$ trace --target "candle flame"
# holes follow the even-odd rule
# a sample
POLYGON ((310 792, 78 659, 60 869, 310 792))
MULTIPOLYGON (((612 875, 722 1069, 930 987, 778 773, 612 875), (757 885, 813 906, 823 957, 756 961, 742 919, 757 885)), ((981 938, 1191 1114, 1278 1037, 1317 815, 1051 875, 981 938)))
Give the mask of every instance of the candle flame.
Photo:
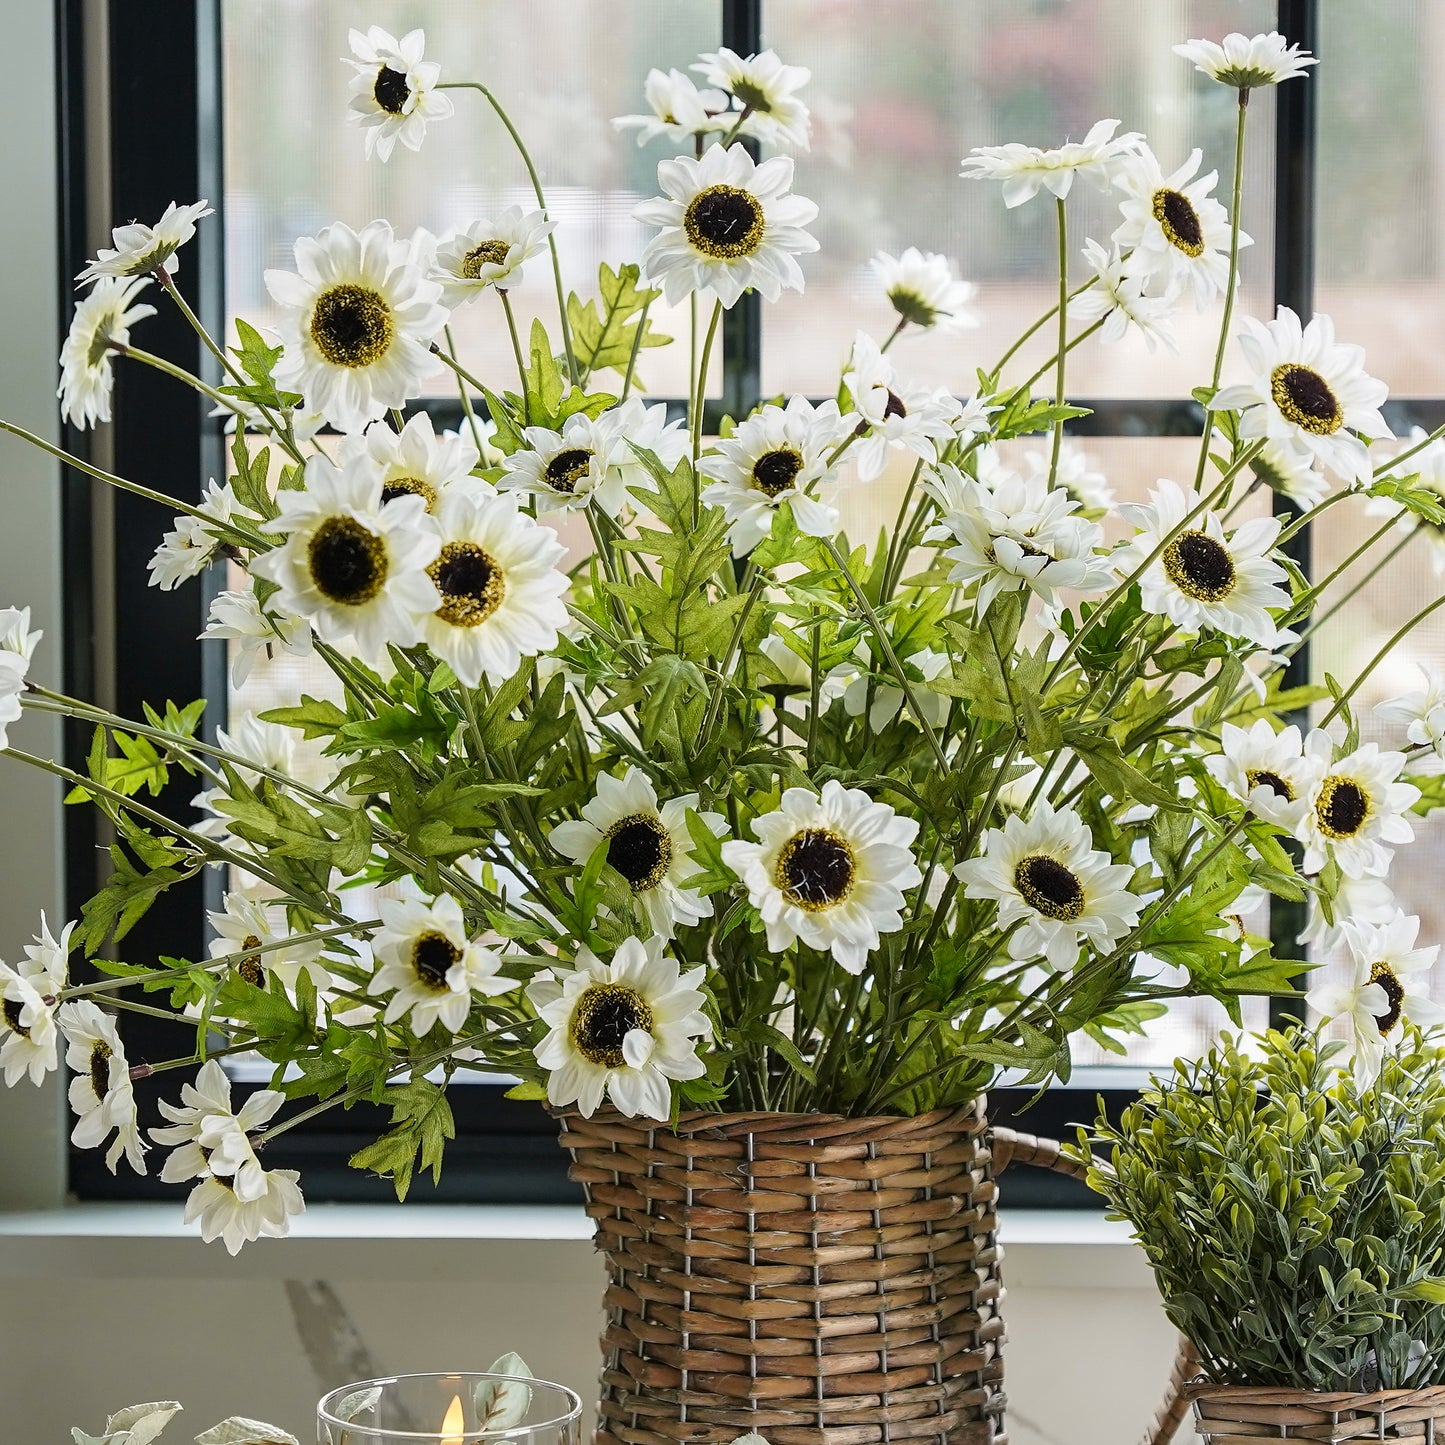
POLYGON ((439 1445, 463 1445, 462 1431, 465 1423, 465 1417, 460 1396, 454 1396, 441 1426, 442 1438, 439 1445))

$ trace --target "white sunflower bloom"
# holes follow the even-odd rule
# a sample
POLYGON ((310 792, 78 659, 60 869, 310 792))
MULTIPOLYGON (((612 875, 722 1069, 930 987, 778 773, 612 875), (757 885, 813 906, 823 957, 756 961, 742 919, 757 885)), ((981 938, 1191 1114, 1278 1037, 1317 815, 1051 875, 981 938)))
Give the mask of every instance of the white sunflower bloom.
POLYGON ((522 491, 536 498, 539 511, 578 510, 594 502, 615 520, 629 501, 624 465, 637 461, 618 432, 619 408, 613 408, 595 419, 579 412, 565 419, 560 433, 540 426, 522 429, 527 446, 505 458, 506 472, 497 485, 500 492, 522 491))
POLYGON ((599 773, 595 796, 581 808, 581 820, 562 822, 551 830, 548 840, 562 855, 583 866, 605 843, 607 863, 625 877, 639 907, 656 937, 669 941, 680 923, 690 925, 714 914, 713 900, 680 885, 699 870, 687 824, 687 811, 695 810, 705 826, 718 837, 726 830, 725 820, 717 813, 697 810, 698 795, 690 792, 660 804, 652 781, 636 767, 630 767, 621 780, 599 773))
POLYGON ((690 76, 675 68, 665 71, 650 69, 644 83, 644 97, 652 113, 614 117, 610 123, 619 131, 636 130, 638 147, 658 138, 665 138, 681 146, 694 142, 695 138, 724 133, 731 128, 735 118, 730 114, 730 97, 725 91, 714 89, 700 90, 690 76))
MULTIPOLYGON (((1091 458, 1079 444, 1066 438, 1060 450, 1057 467, 1053 474, 1053 487, 1064 490, 1087 513, 1103 513, 1113 510, 1116 496, 1104 472, 1097 470, 1091 458)), ((1040 477, 1048 484, 1052 468, 1052 457, 1049 451, 1028 451, 1024 457, 1028 479, 1040 477)))
POLYGON ((157 313, 149 304, 133 304, 140 292, 151 283, 149 278, 100 277, 89 293, 78 302, 60 354, 60 382, 56 395, 60 399, 62 419, 82 429, 111 420, 114 355, 129 343, 131 325, 157 313))
MULTIPOLYGON (((1330 489, 1329 478, 1316 467, 1314 453, 1275 441, 1268 441, 1261 452, 1248 464, 1255 478, 1271 488, 1275 493, 1285 496, 1301 511, 1310 511, 1324 500, 1330 489)), ((1228 443, 1220 439, 1223 452, 1228 453, 1228 443)))
MULTIPOLYGON (((1202 151, 1195 149, 1186 162, 1166 178, 1154 153, 1143 145, 1115 172, 1115 184, 1125 195, 1120 207, 1123 220, 1110 237, 1117 251, 1131 251, 1128 264, 1130 276, 1170 301, 1188 292, 1197 311, 1207 308, 1228 285, 1231 227, 1227 209, 1210 195, 1217 181, 1217 171, 1193 180, 1202 160, 1202 151)), ((1250 237, 1241 231, 1237 242, 1241 249, 1253 243, 1250 237)))
POLYGON ((954 329, 979 326, 979 316, 967 305, 978 290, 975 285, 957 279, 952 262, 945 256, 908 247, 898 256, 879 251, 868 263, 872 274, 901 320, 922 328, 954 329))
POLYGON ((1318 893, 1311 889, 1308 896, 1306 926, 1297 939, 1299 945, 1322 954, 1331 953, 1344 943, 1344 924, 1348 919, 1362 925, 1386 923, 1398 910, 1398 904, 1387 882, 1382 878, 1373 877, 1353 878, 1342 874, 1331 902, 1332 922, 1326 918, 1318 893))
POLYGON ((940 518, 924 535, 925 543, 953 543, 941 555, 954 563, 949 579, 965 587, 977 585, 976 606, 983 614, 1001 591, 1029 590, 1051 605, 1059 588, 1088 592, 1100 589, 1110 578, 1106 561, 1095 552, 1103 540, 1100 527, 1079 514, 1079 504, 1062 488, 1049 489, 1046 474, 1025 479, 1002 468, 992 469, 987 485, 946 464, 924 477, 924 489, 940 507, 940 518))
POLYGON ((417 264, 408 243, 397 240, 388 222, 377 220, 356 231, 339 222, 294 243, 297 272, 266 270, 267 291, 283 310, 276 327, 284 349, 273 374, 277 387, 302 394, 304 410, 316 410, 341 431, 357 431, 417 394, 437 365, 429 348, 446 323, 448 313, 440 303, 442 288, 417 264))
POLYGON ((441 602, 424 623, 424 640, 467 687, 476 687, 483 677, 498 685, 515 674, 522 658, 536 656, 552 649, 568 620, 565 598, 571 582, 559 566, 567 552, 554 531, 522 512, 515 497, 497 494, 489 488, 465 489, 458 487, 444 495, 435 518, 442 540, 441 551, 427 571, 441 602))
POLYGON ((790 193, 794 170, 792 158, 776 156, 757 164, 740 143, 726 148, 713 144, 699 160, 683 156, 658 163, 658 182, 665 196, 643 202, 632 214, 643 223, 661 228, 644 249, 641 262, 647 282, 661 286, 668 304, 676 304, 689 295, 714 296, 729 309, 751 288, 768 301, 776 301, 784 289, 803 291, 804 278, 795 256, 818 250, 818 241, 804 229, 818 215, 816 203, 790 193))
POLYGON ((1299 836, 1317 779, 1317 768, 1304 755, 1300 728, 1292 725, 1276 733, 1268 720, 1259 718, 1248 730, 1224 722, 1220 736, 1222 751, 1205 759, 1206 767, 1212 777, 1265 821, 1299 836))
POLYGON ((136 277, 162 270, 169 276, 174 276, 178 268, 177 251, 196 234, 196 221, 214 213, 205 200, 181 207, 172 201, 154 227, 135 222, 112 229, 113 248, 101 248, 76 279, 82 284, 104 277, 136 277))
MULTIPOLYGON (((894 674, 879 667, 877 671, 856 677, 843 692, 844 711, 850 716, 861 716, 867 710, 869 729, 876 734, 900 715, 902 721, 915 727, 920 724, 912 709, 905 707, 906 696, 894 680, 894 674)), ((925 648, 900 659, 903 670, 908 677, 925 723, 930 728, 940 727, 946 720, 951 701, 949 697, 928 688, 927 684, 951 672, 951 660, 946 652, 925 648)))
MULTIPOLYGON (((811 73, 807 68, 784 64, 772 49, 745 57, 724 46, 716 52, 703 53, 691 68, 701 74, 709 86, 717 87, 734 97, 747 113, 739 131, 772 147, 809 150, 810 118, 808 108, 795 93, 810 81, 811 73)), ((728 117, 729 123, 736 123, 736 117, 728 117)))
POLYGON ((717 442, 717 451, 700 460, 699 469, 712 480, 701 492, 702 501, 724 510, 734 557, 744 556, 769 535, 775 513, 786 504, 800 533, 831 538, 841 524, 838 509, 814 497, 812 490, 836 478, 828 459, 858 425, 855 414, 841 415, 836 401, 828 400, 815 407, 800 395, 792 397, 785 408, 767 404, 737 426, 732 435, 717 442))
POLYGON ((1027 820, 1016 814, 1006 819, 1003 829, 988 829, 981 856, 957 865, 955 872, 969 898, 996 900, 1000 930, 1012 929, 1008 942, 1009 957, 1019 960, 1044 956, 1056 970, 1067 970, 1077 962, 1081 945, 1089 945, 1100 953, 1107 953, 1135 926, 1144 902, 1126 889, 1134 870, 1131 864, 1115 864, 1106 852, 1092 848, 1092 834, 1073 808, 1057 810, 1041 801, 1027 820))
POLYGON ((1386 385, 1363 371, 1364 353, 1361 347, 1337 343, 1331 318, 1319 314, 1303 327, 1296 313, 1282 305, 1275 320, 1264 324, 1249 316, 1242 317, 1239 341, 1252 374, 1249 382, 1222 388, 1208 404, 1210 409, 1240 411, 1239 435, 1247 441, 1263 438, 1311 453, 1328 472, 1347 480, 1368 483, 1373 473, 1365 441, 1394 435, 1378 411, 1388 394, 1386 385))
POLYGON ((260 520, 237 500, 230 483, 219 484, 212 479, 197 505, 204 517, 182 514, 175 517, 173 529, 164 534, 163 541, 148 563, 149 585, 171 591, 182 582, 198 576, 222 554, 222 549, 232 541, 227 524, 235 516, 254 522, 260 520))
POLYGON ((861 331, 856 334, 849 365, 842 379, 854 406, 868 426, 868 434, 850 447, 860 481, 871 481, 883 472, 889 449, 902 449, 930 466, 936 463, 940 446, 954 439, 962 414, 958 401, 947 391, 904 382, 874 339, 861 331))
POLYGON ((1173 52, 1194 64, 1197 70, 1212 79, 1237 90, 1248 90, 1307 75, 1307 66, 1319 64, 1318 59, 1296 44, 1292 46, 1280 32, 1261 33, 1249 38, 1236 32, 1228 34, 1220 44, 1202 38, 1173 46, 1173 52))
POLYGON ((404 495, 420 496, 427 512, 434 513, 441 498, 455 482, 483 488, 485 484, 470 475, 481 459, 469 436, 446 430, 437 436, 430 414, 418 411, 398 432, 384 422, 374 423, 363 433, 343 437, 336 454, 341 467, 365 457, 382 473, 382 502, 389 503, 404 495))
POLYGON ((68 1044, 66 1061, 74 1076, 69 1085, 69 1101, 78 1118, 70 1139, 78 1148, 97 1148, 114 1132, 104 1160, 113 1175, 122 1153, 136 1173, 145 1174, 144 1145, 139 1132, 129 1064, 113 1018, 86 998, 61 1005, 56 1021, 68 1044))
POLYGON ((231 650, 231 683, 238 690, 245 682, 258 656, 264 653, 270 659, 277 644, 294 656, 307 656, 312 650, 311 626, 303 619, 279 612, 270 603, 263 609, 252 588, 222 591, 211 602, 206 626, 200 637, 235 643, 231 650))
POLYGON ((1445 1008, 1429 996, 1429 976, 1440 946, 1416 947, 1420 920, 1397 909, 1389 920, 1375 926, 1348 919, 1341 925, 1354 968, 1348 982, 1321 984, 1307 994, 1307 1002, 1324 1021, 1346 1018, 1350 1028, 1356 1081, 1363 1087, 1373 1082, 1378 1075, 1390 1038, 1403 1020, 1422 1028, 1445 1021, 1445 1008))
MULTIPOLYGON (((282 911, 237 892, 227 892, 223 899, 223 911, 206 913, 215 935, 209 942, 208 950, 210 958, 218 958, 282 942, 292 935, 282 916, 280 924, 273 922, 273 915, 282 911)), ((273 974, 293 996, 302 973, 320 991, 332 983, 331 975, 319 958, 322 940, 301 938, 282 948, 267 947, 266 951, 244 957, 232 968, 242 979, 264 990, 273 974)))
POLYGON ((655 479, 637 454, 638 450, 651 452, 668 472, 674 471, 691 449, 684 416, 669 422, 667 404, 660 402, 648 405, 635 396, 602 413, 620 441, 608 466, 609 474, 615 474, 628 492, 655 490, 655 479))
POLYGON ((160 1111, 172 1123, 148 1131, 155 1142, 173 1147, 159 1175, 165 1183, 201 1179, 188 1198, 184 1218, 187 1223, 198 1221, 204 1242, 222 1238, 229 1253, 235 1255, 245 1243, 263 1236, 284 1237, 289 1231, 291 1217, 305 1211, 296 1171, 263 1169, 253 1149, 249 1134, 270 1119, 285 1100, 280 1091, 260 1090, 251 1095, 239 1111, 232 1111, 230 1080, 214 1058, 202 1065, 194 1084, 183 1085, 181 1106, 159 1101, 160 1111))
POLYGON ((409 1028, 420 1039, 438 1024, 454 1035, 465 1026, 475 993, 493 997, 514 988, 517 981, 500 974, 502 960, 498 953, 469 938, 460 904, 451 895, 441 895, 431 905, 416 899, 382 901, 378 907, 383 926, 371 943, 380 966, 366 990, 373 995, 395 989, 383 1019, 389 1025, 409 1014, 409 1028))
POLYGON ((911 851, 919 824, 861 791, 829 779, 819 795, 804 787, 784 790, 777 811, 754 818, 751 830, 760 841, 730 840, 722 845, 723 860, 742 880, 765 925, 769 950, 781 953, 796 940, 831 955, 849 973, 860 974, 883 933, 899 931, 905 890, 923 881, 911 851))
POLYGON ((1076 175, 1087 175, 1106 186, 1112 181, 1120 159, 1135 152, 1144 140, 1142 134, 1131 132, 1115 137, 1118 119, 1099 120, 1080 142, 1068 142, 1050 151, 1017 143, 974 148, 962 163, 961 177, 968 179, 986 179, 1002 181, 1005 207, 1014 208, 1033 198, 1042 186, 1060 201, 1068 195, 1076 175))
POLYGON ((437 244, 431 277, 441 285, 444 304, 454 309, 482 294, 489 286, 503 291, 521 283, 522 264, 546 250, 546 240, 557 224, 540 211, 511 206, 493 220, 479 219, 449 234, 437 244))
POLYGON ((1172 534, 1172 538, 1139 578, 1144 610, 1169 617, 1182 632, 1198 633, 1208 628, 1270 650, 1286 639, 1270 612, 1290 606, 1290 594, 1278 584, 1288 579, 1285 570, 1269 558, 1281 527, 1274 517, 1253 518, 1226 535, 1220 515, 1210 510, 1196 516, 1180 531, 1202 499, 1169 479, 1159 479, 1148 504, 1123 504, 1118 511, 1138 533, 1114 554, 1113 565, 1120 577, 1132 574, 1172 534))
POLYGON ((40 630, 30 631, 30 609, 2 608, 0 612, 0 748, 9 747, 8 725, 18 720, 23 714, 22 696, 26 693, 26 677, 36 644, 43 634, 40 630))
POLYGON ((1406 760, 1403 753, 1381 750, 1375 743, 1364 744, 1346 756, 1334 757, 1334 740, 1322 729, 1314 729, 1306 740, 1305 751, 1316 767, 1317 781, 1304 823, 1304 873, 1318 873, 1332 856, 1347 877, 1382 876, 1388 872, 1396 845, 1413 841, 1414 831, 1407 814, 1421 794, 1416 786, 1399 780, 1406 760))
POLYGON ((548 1070, 548 1102, 558 1108, 574 1103, 589 1118, 607 1097, 622 1114, 664 1120, 671 1116, 671 1083, 703 1077, 707 1068, 698 1053, 698 1043, 712 1040, 712 1026, 704 1010, 706 1001, 700 987, 706 971, 702 966, 682 974, 676 961, 664 953, 664 940, 628 938, 619 945, 610 963, 604 963, 585 947, 579 948, 575 969, 542 975, 529 984, 525 993, 549 1031, 533 1051, 540 1066, 548 1070))
POLYGON ((1108 253, 1098 241, 1087 240, 1082 254, 1095 274, 1094 283, 1071 299, 1068 308, 1069 318, 1083 322, 1104 321, 1098 337, 1106 345, 1123 341, 1132 327, 1142 336, 1151 352, 1159 345, 1176 354, 1179 347, 1168 324, 1173 308, 1169 298, 1145 295, 1146 278, 1135 273, 1133 258, 1127 263, 1122 260, 1118 246, 1108 253))
POLYGON ((441 550, 441 539, 419 496, 403 496, 384 504, 382 476, 369 459, 359 459, 342 469, 320 453, 307 460, 304 489, 279 492, 280 516, 262 525, 261 531, 284 536, 284 544, 252 562, 253 573, 279 585, 275 601, 285 612, 307 619, 323 641, 342 642, 352 638, 369 659, 385 658, 388 644, 405 647, 420 641, 426 618, 442 601, 427 571, 441 550))
POLYGON ((425 35, 421 29, 412 30, 399 40, 377 25, 363 32, 352 29, 348 37, 352 55, 341 59, 356 71, 349 85, 349 110, 365 129, 366 153, 387 162, 397 142, 414 152, 420 149, 428 123, 452 116, 453 103, 438 87, 440 65, 425 60, 425 35))
POLYGON ((49 991, 43 979, 39 980, 0 961, 0 1064, 6 1086, 14 1086, 22 1075, 28 1075, 30 1082, 38 1086, 43 1082, 44 1075, 57 1067, 58 1034, 55 1022, 55 995, 49 991))
POLYGON ((1382 720, 1406 725, 1407 740, 1417 748, 1429 748, 1438 758, 1445 759, 1445 679, 1435 667, 1421 664, 1424 687, 1376 705, 1375 712, 1382 720))

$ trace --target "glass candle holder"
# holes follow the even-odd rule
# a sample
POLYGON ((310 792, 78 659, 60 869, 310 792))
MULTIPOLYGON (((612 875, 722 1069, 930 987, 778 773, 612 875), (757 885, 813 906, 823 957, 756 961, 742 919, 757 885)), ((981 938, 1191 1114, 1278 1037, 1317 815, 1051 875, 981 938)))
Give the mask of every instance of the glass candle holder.
POLYGON ((546 1381, 479 1372, 404 1375, 365 1381, 343 1387, 324 1396, 317 1406, 317 1445, 472 1445, 476 1442, 513 1442, 517 1445, 581 1445, 581 1398, 571 1390, 546 1381))

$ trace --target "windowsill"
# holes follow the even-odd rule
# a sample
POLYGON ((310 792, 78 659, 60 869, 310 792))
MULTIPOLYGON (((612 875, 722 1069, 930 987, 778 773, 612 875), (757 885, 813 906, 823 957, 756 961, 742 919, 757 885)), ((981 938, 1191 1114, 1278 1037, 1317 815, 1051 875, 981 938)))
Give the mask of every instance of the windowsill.
MULTIPOLYGON (((47 1211, 0 1213, 0 1280, 31 1278, 155 1278, 453 1280, 537 1279, 587 1276, 599 1270, 586 1215, 571 1206, 319 1204, 294 1221, 289 1239, 257 1241, 233 1260, 219 1243, 207 1246, 183 1219, 180 1203, 94 1203, 47 1211)), ((1142 1254, 1130 1240, 1128 1226, 1087 1211, 1017 1210, 1003 1219, 1000 1234, 1007 1252, 1006 1279, 1010 1288, 1154 1288, 1142 1254)))

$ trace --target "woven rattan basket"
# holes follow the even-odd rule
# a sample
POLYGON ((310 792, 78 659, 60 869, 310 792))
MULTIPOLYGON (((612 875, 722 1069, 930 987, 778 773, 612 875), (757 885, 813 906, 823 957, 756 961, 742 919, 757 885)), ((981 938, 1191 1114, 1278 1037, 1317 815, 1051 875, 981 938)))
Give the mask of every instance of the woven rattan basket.
POLYGON ((609 1114, 563 1116, 563 1133, 610 1271, 597 1445, 675 1445, 679 1442, 730 1442, 743 1432, 760 1431, 775 1445, 868 1445, 872 1442, 926 1442, 930 1445, 1002 1445, 1001 1322, 993 1165, 982 1112, 975 1107, 904 1118, 847 1119, 828 1115, 687 1114, 672 1128, 609 1114))
POLYGON ((1435 1386, 1417 1390, 1390 1390, 1371 1393, 1302 1391, 1280 1388, 1192 1384, 1185 1387, 1185 1396, 1193 1402, 1198 1436, 1211 1445, 1252 1445, 1256 1442, 1291 1440, 1318 1442, 1412 1441, 1420 1445, 1445 1445, 1445 1387, 1435 1386))

